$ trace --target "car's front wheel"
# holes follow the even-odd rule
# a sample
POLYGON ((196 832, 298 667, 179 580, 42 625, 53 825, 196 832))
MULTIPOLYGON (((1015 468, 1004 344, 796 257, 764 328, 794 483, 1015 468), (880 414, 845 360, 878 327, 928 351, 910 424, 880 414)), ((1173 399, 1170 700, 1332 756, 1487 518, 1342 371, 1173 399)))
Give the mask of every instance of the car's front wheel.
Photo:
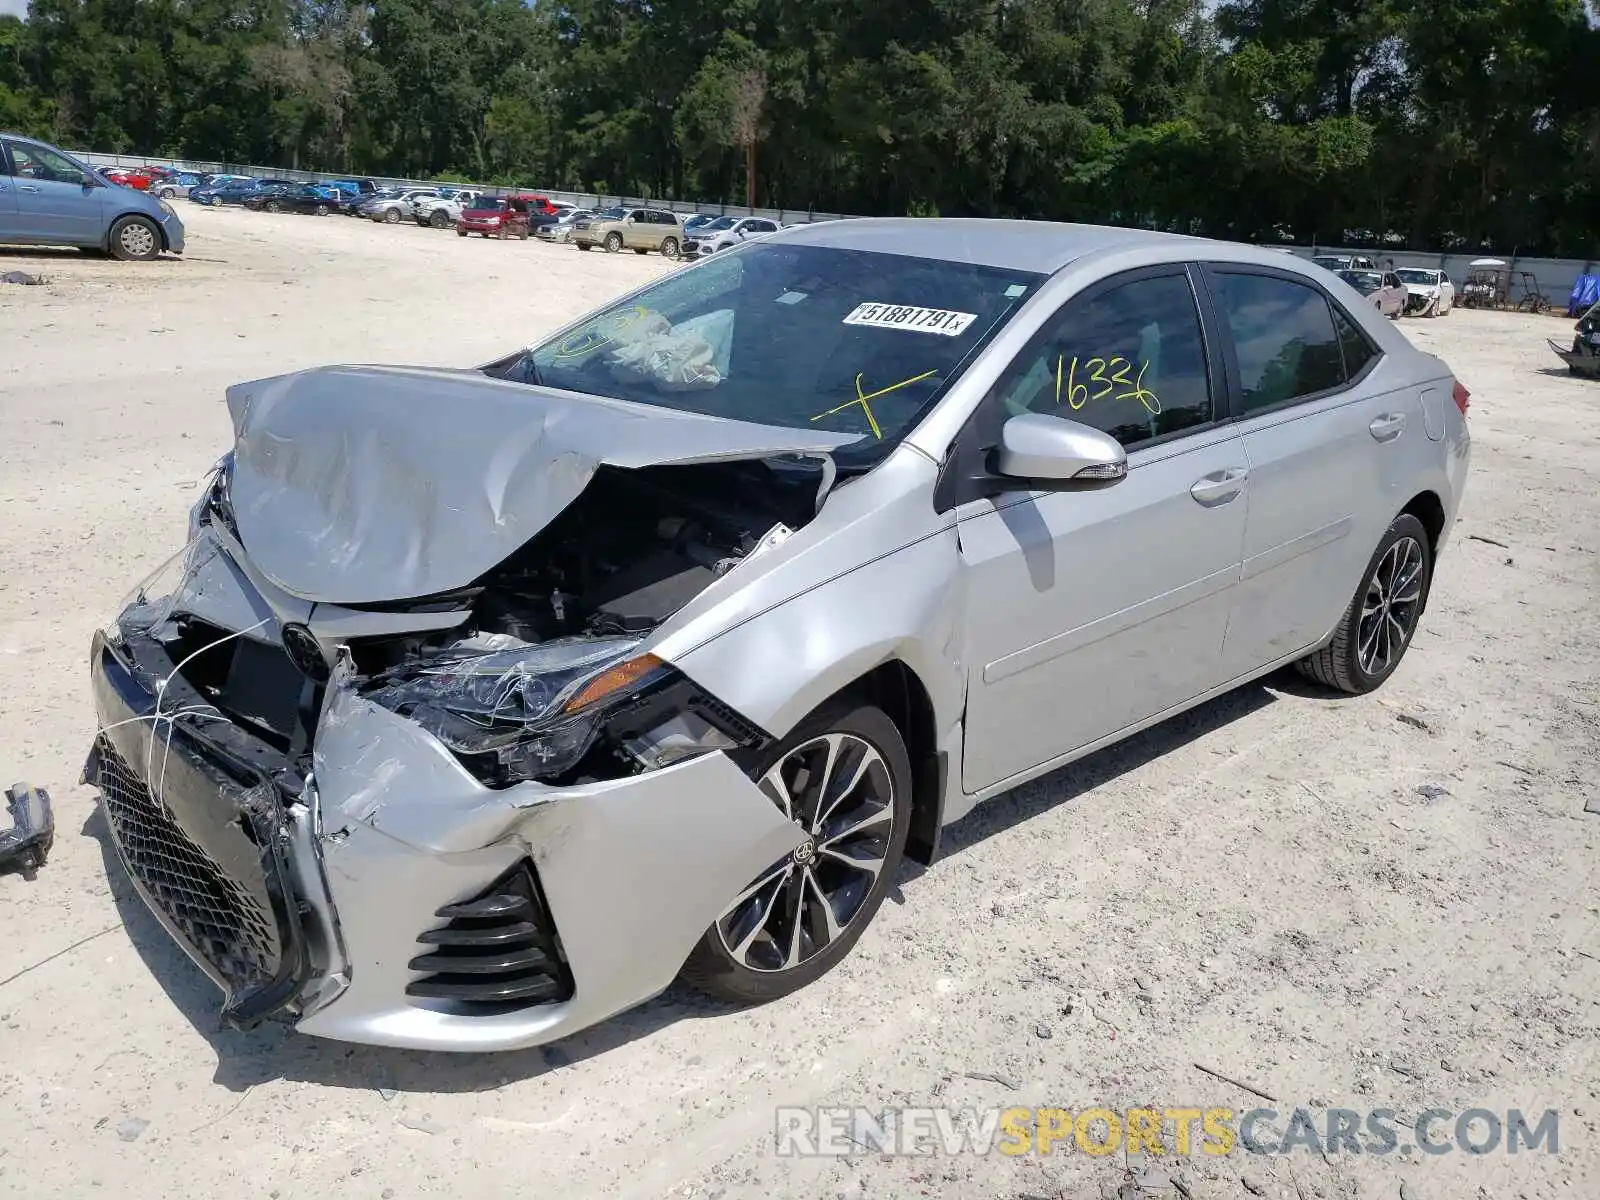
POLYGON ((428 218, 428 224, 437 229, 443 229, 449 226, 450 222, 448 214, 440 210, 435 210, 428 218))
POLYGON ((401 214, 398 209, 390 208, 384 212, 383 221, 386 223, 398 223, 401 219, 401 214))
POLYGON ((161 248, 160 233, 152 222, 140 216, 125 216, 117 221, 110 230, 109 249, 116 258, 124 260, 149 260, 157 257, 161 248))
POLYGON ((610 253, 617 253, 623 248, 623 237, 618 233, 614 232, 607 235, 604 240, 605 249, 610 253))
POLYGON ((1296 664, 1302 673, 1330 688, 1354 695, 1374 691, 1396 670, 1413 637, 1426 603, 1431 581, 1432 555, 1428 533, 1418 518, 1406 512, 1395 519, 1379 543, 1361 583, 1328 645, 1296 664))
POLYGON ((761 1003, 781 997, 817 979, 844 958, 875 915, 900 866, 910 826, 912 798, 909 759, 902 736, 891 719, 878 708, 848 699, 826 704, 752 764, 751 775, 760 791, 796 826, 804 839, 794 851, 767 867, 728 904, 689 957, 681 973, 684 982, 718 997, 742 1003, 761 1003))

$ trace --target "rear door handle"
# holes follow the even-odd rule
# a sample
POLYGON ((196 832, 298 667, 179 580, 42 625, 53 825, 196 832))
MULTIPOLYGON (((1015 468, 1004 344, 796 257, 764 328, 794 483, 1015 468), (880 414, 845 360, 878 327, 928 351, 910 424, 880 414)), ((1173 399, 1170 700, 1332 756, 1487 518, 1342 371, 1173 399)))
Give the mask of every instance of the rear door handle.
POLYGON ((1375 418, 1369 425, 1369 430, 1373 437, 1380 442, 1391 441, 1402 433, 1406 423, 1406 418, 1404 414, 1394 413, 1386 413, 1375 418))
POLYGON ((1190 489, 1191 496, 1204 507, 1213 507, 1228 503, 1242 491, 1248 478, 1248 469, 1237 467, 1210 473, 1194 483, 1190 489))

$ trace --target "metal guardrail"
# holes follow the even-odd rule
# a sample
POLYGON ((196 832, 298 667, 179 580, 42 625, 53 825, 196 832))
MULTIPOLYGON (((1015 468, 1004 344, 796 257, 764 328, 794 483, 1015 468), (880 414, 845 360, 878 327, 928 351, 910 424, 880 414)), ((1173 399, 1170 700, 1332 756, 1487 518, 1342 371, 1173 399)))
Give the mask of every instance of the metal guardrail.
POLYGON ((586 193, 530 186, 504 186, 367 175, 345 175, 324 171, 306 171, 244 164, 74 151, 74 157, 98 167, 126 167, 157 166, 194 173, 219 173, 286 179, 298 182, 313 182, 356 177, 370 179, 381 187, 409 188, 442 186, 473 189, 495 195, 529 191, 581 207, 648 206, 676 212, 758 217, 785 223, 796 223, 842 219, 852 214, 823 213, 810 209, 761 208, 712 202, 677 201, 598 193, 586 193))

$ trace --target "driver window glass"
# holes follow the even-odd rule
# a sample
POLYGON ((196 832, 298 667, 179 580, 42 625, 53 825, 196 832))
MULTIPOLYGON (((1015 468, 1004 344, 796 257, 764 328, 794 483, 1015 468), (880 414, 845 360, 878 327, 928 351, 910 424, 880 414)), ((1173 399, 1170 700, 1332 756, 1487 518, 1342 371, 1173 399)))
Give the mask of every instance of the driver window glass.
POLYGON ((12 143, 10 147, 14 165, 14 172, 17 176, 53 182, 81 185, 86 179, 85 173, 59 154, 41 147, 12 143))
POLYGON ((996 390, 1005 416, 1034 412, 1064 417, 1109 433, 1126 447, 1181 430, 1209 424, 1214 418, 1203 339, 1194 295, 1186 275, 1174 274, 1130 282, 1068 305, 1044 327, 1003 376, 996 390))

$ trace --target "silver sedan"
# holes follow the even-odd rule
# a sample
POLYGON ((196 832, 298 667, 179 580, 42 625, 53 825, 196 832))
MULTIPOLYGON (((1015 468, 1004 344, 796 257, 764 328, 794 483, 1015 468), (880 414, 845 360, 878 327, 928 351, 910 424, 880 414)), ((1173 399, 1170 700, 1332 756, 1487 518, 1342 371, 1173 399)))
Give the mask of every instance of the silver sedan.
MULTIPOLYGON (((256 380, 228 390, 235 442, 191 517, 189 549, 94 640, 91 677, 100 728, 86 768, 137 892, 224 995, 224 1019, 241 1028, 278 1013, 315 1036, 416 1048, 488 1051, 548 1042, 637 1004, 681 978, 721 998, 759 1003, 815 981, 861 939, 906 859, 935 863, 942 830, 994 796, 1289 663, 1332 693, 1370 693, 1399 669, 1423 615, 1468 473, 1467 389, 1332 274, 1273 251, 1129 230, 1025 222, 845 220, 788 229, 671 274, 478 371, 337 367, 256 380)), ((929 935, 958 915, 920 912, 929 935)))

